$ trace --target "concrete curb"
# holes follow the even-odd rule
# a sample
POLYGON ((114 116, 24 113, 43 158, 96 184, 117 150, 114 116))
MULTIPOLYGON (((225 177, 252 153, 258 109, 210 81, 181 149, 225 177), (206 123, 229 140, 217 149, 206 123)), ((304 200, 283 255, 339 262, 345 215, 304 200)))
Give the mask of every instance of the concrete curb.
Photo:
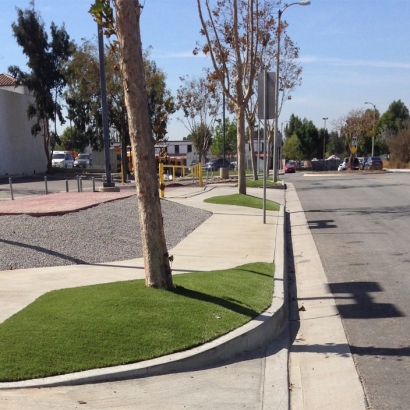
POLYGON ((35 387, 48 387, 76 385, 116 381, 182 372, 193 371, 201 368, 215 365, 225 360, 232 359, 247 351, 252 351, 267 344, 280 335, 288 322, 287 293, 286 249, 285 242, 285 206, 281 206, 279 213, 275 236, 275 242, 274 259, 275 263, 274 290, 271 306, 260 315, 243 326, 213 341, 189 350, 138 363, 100 369, 96 369, 64 375, 24 381, 0 383, 0 389, 15 389, 35 387))

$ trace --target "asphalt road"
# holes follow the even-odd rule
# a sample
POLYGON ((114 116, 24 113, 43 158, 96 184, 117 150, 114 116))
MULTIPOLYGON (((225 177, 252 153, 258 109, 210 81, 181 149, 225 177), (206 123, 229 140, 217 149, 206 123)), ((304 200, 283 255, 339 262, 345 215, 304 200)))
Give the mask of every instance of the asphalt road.
POLYGON ((359 375, 362 380, 367 397, 372 409, 382 410, 408 409, 410 405, 410 393, 408 377, 410 373, 410 254, 409 250, 410 222, 410 174, 382 173, 367 175, 358 172, 353 174, 344 173, 333 176, 306 176, 302 173, 284 175, 283 180, 294 184, 308 221, 329 282, 330 289, 335 297, 359 375))

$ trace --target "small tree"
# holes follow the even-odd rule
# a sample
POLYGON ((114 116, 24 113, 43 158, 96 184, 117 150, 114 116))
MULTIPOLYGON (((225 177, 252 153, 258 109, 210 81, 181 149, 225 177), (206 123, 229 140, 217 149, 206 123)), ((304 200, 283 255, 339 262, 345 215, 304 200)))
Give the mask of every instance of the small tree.
POLYGON ((296 134, 295 134, 290 137, 286 139, 284 143, 282 148, 282 152, 286 159, 293 160, 297 161, 300 168, 300 161, 304 158, 302 153, 299 148, 299 140, 296 134))
POLYGON ((206 155, 212 143, 212 135, 211 131, 208 126, 204 123, 199 123, 201 124, 196 124, 192 126, 191 133, 187 137, 187 139, 192 141, 196 151, 199 157, 199 163, 203 162, 202 161, 202 157, 206 162, 206 155))
MULTIPOLYGON (((374 122, 370 115, 365 115, 365 111, 362 109, 354 109, 349 112, 346 116, 341 117, 337 120, 333 122, 333 127, 345 136, 347 146, 350 147, 352 146, 352 138, 356 137, 358 146, 363 143, 364 138, 370 134, 369 129, 373 128, 374 122)), ((349 162, 350 169, 354 168, 353 167, 353 162, 354 154, 351 152, 349 162)))
POLYGON ((195 149, 199 156, 200 163, 210 146, 212 135, 210 131, 212 128, 218 114, 220 106, 219 96, 215 89, 212 89, 205 78, 191 78, 185 76, 180 78, 182 83, 177 92, 177 109, 183 111, 184 117, 179 119, 184 125, 189 132, 188 138, 192 140, 195 149))
POLYGON ((27 65, 31 71, 27 73, 22 71, 16 66, 10 66, 8 69, 11 75, 16 78, 18 83, 25 85, 34 97, 34 103, 29 104, 27 112, 29 119, 35 120, 31 130, 33 135, 43 134, 45 152, 47 159, 47 172, 52 173, 51 153, 59 139, 57 132, 57 119, 63 124, 65 120, 62 114, 62 108, 59 101, 66 83, 66 72, 65 67, 74 50, 74 43, 70 41, 69 36, 63 27, 59 28, 52 22, 50 28, 51 40, 50 42, 40 15, 34 8, 34 1, 30 1, 31 8, 24 10, 17 8, 18 21, 12 24, 13 34, 28 59, 27 65), (54 121, 54 131, 50 131, 50 121, 54 121))
POLYGON ((410 124, 409 122, 406 127, 399 130, 396 137, 390 140, 389 144, 389 148, 392 158, 397 161, 404 163, 408 163, 410 160, 410 124))
MULTIPOLYGON (((225 121, 225 152, 227 156, 231 156, 236 153, 237 143, 237 135, 236 122, 226 118, 225 121)), ((222 156, 223 152, 223 129, 222 122, 218 122, 214 129, 214 135, 212 140, 212 144, 210 148, 212 155, 217 156, 222 156)))

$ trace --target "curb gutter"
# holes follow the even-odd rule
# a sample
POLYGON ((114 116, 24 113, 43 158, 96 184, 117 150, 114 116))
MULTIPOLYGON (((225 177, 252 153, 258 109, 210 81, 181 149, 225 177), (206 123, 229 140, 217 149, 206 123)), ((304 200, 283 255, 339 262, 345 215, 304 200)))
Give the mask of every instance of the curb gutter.
POLYGON ((288 319, 287 282, 285 234, 285 206, 281 206, 278 217, 274 255, 275 268, 273 296, 271 306, 257 317, 243 326, 215 340, 192 349, 138 363, 84 371, 58 376, 21 381, 0 383, 0 390, 40 387, 68 386, 125 380, 131 379, 198 370, 200 368, 211 366, 240 355, 247 351, 253 351, 267 344, 280 335, 287 325, 288 319))

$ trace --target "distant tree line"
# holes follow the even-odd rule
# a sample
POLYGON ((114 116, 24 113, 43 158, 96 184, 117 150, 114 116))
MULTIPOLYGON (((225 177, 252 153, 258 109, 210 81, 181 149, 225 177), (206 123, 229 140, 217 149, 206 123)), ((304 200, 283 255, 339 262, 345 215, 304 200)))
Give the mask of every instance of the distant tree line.
POLYGON ((391 103, 386 112, 381 115, 377 108, 361 109, 355 109, 331 123, 333 131, 329 132, 323 128, 317 128, 312 122, 305 118, 303 120, 292 114, 284 130, 284 136, 283 155, 288 159, 299 160, 306 159, 306 160, 327 158, 331 155, 335 155, 341 158, 351 155, 350 150, 353 136, 357 138, 357 156, 370 156, 372 151, 372 142, 374 138, 374 155, 390 154, 392 160, 407 164, 410 160, 410 117, 408 107, 399 99, 391 103))

